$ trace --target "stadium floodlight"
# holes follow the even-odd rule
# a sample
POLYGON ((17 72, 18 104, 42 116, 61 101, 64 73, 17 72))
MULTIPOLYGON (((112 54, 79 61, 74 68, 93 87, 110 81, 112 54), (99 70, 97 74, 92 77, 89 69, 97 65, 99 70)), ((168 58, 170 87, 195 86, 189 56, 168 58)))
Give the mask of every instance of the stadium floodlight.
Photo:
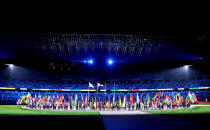
POLYGON ((89 63, 92 64, 93 62, 93 60, 89 60, 89 63))
POLYGON ((113 60, 109 59, 108 62, 109 65, 112 65, 113 64, 113 60))
POLYGON ((187 69, 190 67, 187 65, 185 65, 184 68, 187 69))
POLYGON ((14 68, 14 65, 12 64, 7 64, 11 70, 12 69, 14 68))
POLYGON ((95 62, 91 59, 86 62, 89 64, 93 64, 95 62))
POLYGON ((191 65, 186 65, 183 67, 187 70, 190 66, 191 65))
POLYGON ((9 67, 12 68, 15 66, 13 64, 9 64, 9 67))

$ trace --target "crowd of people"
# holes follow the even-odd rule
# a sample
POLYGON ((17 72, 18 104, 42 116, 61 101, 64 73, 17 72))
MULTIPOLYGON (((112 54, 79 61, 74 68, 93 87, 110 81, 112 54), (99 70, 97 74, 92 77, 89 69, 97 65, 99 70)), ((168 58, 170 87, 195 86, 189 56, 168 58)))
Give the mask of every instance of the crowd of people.
POLYGON ((18 105, 22 104, 26 104, 28 108, 32 109, 51 110, 80 110, 93 111, 91 110, 100 111, 106 111, 133 110, 152 110, 171 109, 175 109, 186 108, 190 107, 190 104, 198 103, 196 95, 193 92, 191 95, 190 91, 186 97, 180 96, 180 93, 169 95, 164 94, 164 92, 160 93, 158 91, 154 97, 150 99, 149 93, 143 96, 143 92, 140 97, 137 93, 136 98, 135 100, 134 98, 134 94, 130 94, 130 96, 128 99, 126 96, 122 97, 120 96, 116 98, 116 95, 108 96, 108 98, 103 98, 99 96, 91 96, 90 98, 86 95, 82 95, 78 96, 78 94, 70 96, 69 94, 67 100, 63 95, 57 96, 50 96, 52 95, 45 96, 41 96, 40 94, 37 96, 32 97, 30 93, 26 95, 21 96, 17 103, 18 105))
MULTIPOLYGON (((210 85, 209 82, 210 80, 192 80, 188 81, 184 80, 121 80, 117 81, 99 81, 104 85, 104 89, 106 86, 106 89, 113 89, 113 86, 115 86, 115 89, 134 89, 138 88, 149 89, 154 88, 152 89, 171 88, 175 88, 173 89, 182 88, 188 88, 196 86, 208 86, 210 85)), ((90 82, 94 84, 96 87, 97 82, 93 81, 77 80, 21 80, 15 79, 17 80, 11 79, 1 79, 0 77, 0 85, 3 86, 8 86, 12 88, 26 88, 31 89, 35 88, 48 89, 61 89, 59 88, 68 89, 79 89, 77 88, 83 89, 87 89, 88 85, 88 82, 90 82)))

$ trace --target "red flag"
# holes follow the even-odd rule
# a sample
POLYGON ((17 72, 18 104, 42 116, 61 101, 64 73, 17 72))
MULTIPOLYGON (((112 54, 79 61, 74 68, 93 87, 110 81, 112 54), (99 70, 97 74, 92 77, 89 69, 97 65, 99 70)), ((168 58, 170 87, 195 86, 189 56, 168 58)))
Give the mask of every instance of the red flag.
POLYGON ((62 95, 60 95, 60 100, 62 103, 62 95))
POLYGON ((57 93, 56 101, 59 101, 59 98, 57 93))
POLYGON ((110 96, 108 100, 107 110, 110 110, 110 96))
POLYGON ((85 103, 85 109, 87 106, 87 96, 86 94, 85 103))
POLYGON ((157 102, 160 102, 160 99, 158 97, 157 102))
POLYGON ((83 96, 81 94, 81 106, 83 102, 83 96))
POLYGON ((131 93, 129 102, 130 104, 133 103, 133 94, 132 95, 131 93))

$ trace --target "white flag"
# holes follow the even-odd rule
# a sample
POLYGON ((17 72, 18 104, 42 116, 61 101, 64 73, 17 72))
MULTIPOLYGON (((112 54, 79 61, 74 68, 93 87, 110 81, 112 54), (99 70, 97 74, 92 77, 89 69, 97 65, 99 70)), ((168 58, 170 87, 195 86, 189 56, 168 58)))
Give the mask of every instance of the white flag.
POLYGON ((137 95, 136 102, 139 103, 139 97, 137 92, 137 95))
POLYGON ((102 86, 103 88, 103 84, 97 83, 97 87, 98 87, 102 86))
POLYGON ((92 85, 89 81, 89 87, 94 88, 93 83, 92 85))
POLYGON ((123 105, 123 107, 125 107, 126 101, 126 96, 124 96, 123 105))

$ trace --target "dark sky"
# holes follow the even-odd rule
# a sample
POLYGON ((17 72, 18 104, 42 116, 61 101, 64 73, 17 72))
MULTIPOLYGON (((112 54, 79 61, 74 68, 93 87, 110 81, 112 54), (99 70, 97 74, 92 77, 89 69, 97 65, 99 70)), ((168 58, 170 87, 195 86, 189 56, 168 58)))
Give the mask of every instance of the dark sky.
POLYGON ((41 21, 35 22, 15 22, 15 21, 10 24, 9 23, 1 24, 2 28, 1 27, 1 32, 16 32, 37 33, 68 33, 72 34, 77 33, 82 34, 80 33, 97 34, 111 34, 122 34, 153 35, 187 35, 196 34, 209 33, 209 28, 207 24, 203 23, 199 23, 193 24, 193 22, 186 22, 176 23, 176 21, 168 21, 170 22, 164 21, 131 21, 125 22, 118 20, 120 21, 106 22, 107 21, 99 22, 93 21, 75 22, 77 21, 71 22, 66 21, 50 22, 39 22, 41 21))
POLYGON ((143 8, 141 11, 142 6, 138 8, 124 8, 120 9, 116 8, 113 10, 107 7, 106 10, 101 11, 102 6, 98 7, 90 8, 82 10, 70 10, 69 11, 70 7, 65 10, 60 11, 59 8, 54 10, 50 10, 42 12, 39 8, 34 8, 29 11, 29 6, 27 10, 19 11, 21 9, 10 11, 4 11, 5 13, 0 16, 0 32, 18 32, 41 33, 106 33, 133 34, 170 35, 185 35, 203 33, 209 33, 209 27, 208 12, 205 7, 200 8, 196 7, 188 8, 188 6, 183 6, 183 8, 176 7, 166 6, 168 8, 162 8, 162 6, 158 6, 155 8, 150 8, 154 6, 150 6, 149 8, 143 8))

